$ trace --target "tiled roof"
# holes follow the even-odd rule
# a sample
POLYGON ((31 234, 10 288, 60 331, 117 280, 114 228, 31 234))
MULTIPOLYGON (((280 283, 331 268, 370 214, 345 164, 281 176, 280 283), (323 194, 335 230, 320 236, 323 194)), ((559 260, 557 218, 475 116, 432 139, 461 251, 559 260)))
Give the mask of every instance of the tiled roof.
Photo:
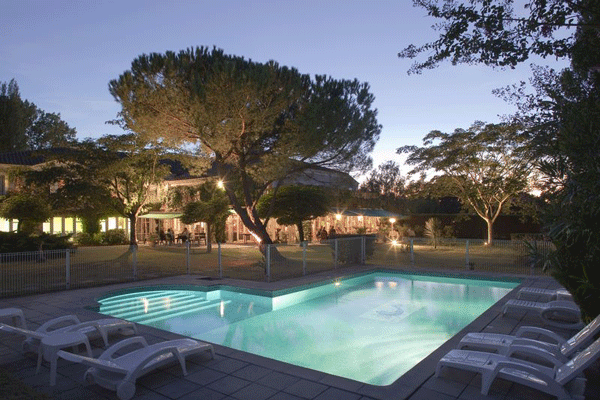
POLYGON ((28 150, 24 151, 17 151, 4 153, 0 153, 0 164, 19 165, 36 165, 44 162, 44 158, 39 152, 28 150))

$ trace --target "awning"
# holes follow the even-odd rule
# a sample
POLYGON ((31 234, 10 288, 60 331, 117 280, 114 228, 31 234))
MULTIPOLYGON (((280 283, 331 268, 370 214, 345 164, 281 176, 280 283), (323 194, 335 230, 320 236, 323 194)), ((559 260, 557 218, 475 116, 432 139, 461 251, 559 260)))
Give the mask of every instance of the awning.
POLYGON ((142 215, 140 215, 139 218, 158 219, 169 219, 180 218, 183 214, 179 212, 167 212, 155 211, 142 215))
POLYGON ((392 218, 390 217, 398 218, 402 218, 403 216, 399 214, 388 211, 381 209, 371 209, 367 208, 351 209, 334 209, 330 210, 336 214, 340 214, 346 216, 358 216, 373 217, 377 217, 392 218))

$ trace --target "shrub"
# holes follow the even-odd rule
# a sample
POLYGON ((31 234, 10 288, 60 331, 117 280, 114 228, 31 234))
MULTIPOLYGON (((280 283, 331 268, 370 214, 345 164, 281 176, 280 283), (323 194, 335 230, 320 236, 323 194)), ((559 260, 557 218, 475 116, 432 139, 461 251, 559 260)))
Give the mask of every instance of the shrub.
POLYGON ((86 246, 93 246, 102 244, 103 238, 103 233, 95 233, 93 234, 84 232, 80 232, 74 236, 74 240, 77 245, 86 246))
POLYGON ((125 231, 121 229, 112 229, 103 233, 103 238, 102 243, 109 245, 114 245, 127 244, 128 240, 127 235, 125 231))
MULTIPOLYGON (((336 235, 336 239, 357 238, 354 240, 337 240, 338 248, 337 260, 338 264, 361 264, 361 245, 357 242, 362 236, 366 236, 365 253, 366 258, 370 258, 373 256, 375 247, 376 235, 365 235, 343 234, 341 235, 336 235)), ((332 255, 335 261, 335 240, 330 240, 329 244, 332 249, 332 255)))
POLYGON ((62 236, 49 234, 29 235, 25 233, 7 232, 0 232, 0 253, 4 253, 27 252, 45 250, 43 251, 51 250, 70 249, 74 247, 72 243, 69 240, 72 235, 62 236))

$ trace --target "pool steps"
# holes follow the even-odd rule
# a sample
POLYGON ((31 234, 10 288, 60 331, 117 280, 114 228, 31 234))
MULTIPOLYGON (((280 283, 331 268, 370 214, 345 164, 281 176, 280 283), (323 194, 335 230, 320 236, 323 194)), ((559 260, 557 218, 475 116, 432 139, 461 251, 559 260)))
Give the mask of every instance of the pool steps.
POLYGON ((174 294, 170 292, 153 291, 144 293, 135 293, 119 296, 119 298, 108 301, 102 301, 100 312, 105 314, 135 322, 142 324, 148 324, 165 319, 201 311, 209 308, 220 307, 222 303, 227 304, 231 302, 230 300, 207 300, 199 297, 197 293, 192 294, 188 293, 174 294), (140 315, 139 311, 145 307, 148 307, 148 312, 140 315))

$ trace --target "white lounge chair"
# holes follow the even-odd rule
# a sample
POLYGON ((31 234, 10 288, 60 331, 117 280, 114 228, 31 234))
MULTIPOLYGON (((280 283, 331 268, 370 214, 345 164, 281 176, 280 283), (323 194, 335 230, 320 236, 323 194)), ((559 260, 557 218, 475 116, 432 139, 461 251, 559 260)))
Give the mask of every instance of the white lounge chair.
POLYGON ((439 376, 443 367, 449 367, 476 372, 482 374, 482 383, 481 394, 487 395, 492 384, 497 377, 521 384, 555 396, 560 400, 584 400, 585 379, 582 373, 588 366, 600 358, 600 339, 598 339, 567 363, 562 363, 550 354, 538 349, 539 354, 547 360, 553 363, 554 367, 550 368, 529 362, 504 356, 499 354, 465 350, 452 350, 440 360, 437 366, 435 376, 439 376))
POLYGON ((185 360, 187 356, 208 351, 214 359, 214 350, 212 345, 191 339, 179 339, 162 342, 149 346, 144 338, 137 336, 116 343, 104 351, 97 359, 69 353, 61 350, 57 354, 66 360, 83 364, 91 367, 85 372, 84 379, 90 383, 95 383, 105 388, 116 391, 118 398, 122 400, 128 400, 134 396, 136 388, 136 379, 160 367, 170 363, 179 362, 181 366, 183 374, 187 375, 185 360), (114 353, 123 352, 125 348, 135 345, 141 345, 142 347, 119 356, 114 353))
POLYGON ((91 339, 98 337, 102 338, 105 347, 108 347, 108 336, 115 333, 130 334, 137 334, 137 328, 135 323, 115 318, 108 318, 82 322, 74 315, 67 315, 47 321, 34 331, 2 324, 0 324, 0 330, 2 331, 24 335, 26 338, 23 344, 23 350, 28 351, 37 352, 41 338, 56 333, 61 333, 73 331, 78 331, 83 333, 91 339))
POLYGON ((515 354, 514 349, 510 348, 514 345, 539 347, 552 353, 566 363, 576 353, 591 343, 600 332, 600 314, 597 317, 571 338, 567 340, 552 331, 538 327, 524 326, 520 327, 514 336, 503 334, 475 332, 466 334, 461 340, 457 348, 462 349, 466 348, 473 349, 480 349, 492 351, 496 351, 500 354, 508 356, 515 354), (544 339, 550 340, 536 340, 524 337, 526 334, 538 334, 544 339))
POLYGON ((519 290, 517 297, 518 299, 527 300, 531 300, 532 297, 537 299, 537 301, 542 301, 565 300, 572 301, 573 299, 572 295, 564 288, 558 289, 546 289, 531 287, 524 287, 519 290))
POLYGON ((511 311, 525 310, 526 311, 535 311, 546 325, 568 329, 580 329, 584 326, 581 320, 581 313, 579 308, 574 302, 562 300, 556 300, 545 303, 514 299, 510 299, 505 304, 503 310, 503 315, 511 311))

